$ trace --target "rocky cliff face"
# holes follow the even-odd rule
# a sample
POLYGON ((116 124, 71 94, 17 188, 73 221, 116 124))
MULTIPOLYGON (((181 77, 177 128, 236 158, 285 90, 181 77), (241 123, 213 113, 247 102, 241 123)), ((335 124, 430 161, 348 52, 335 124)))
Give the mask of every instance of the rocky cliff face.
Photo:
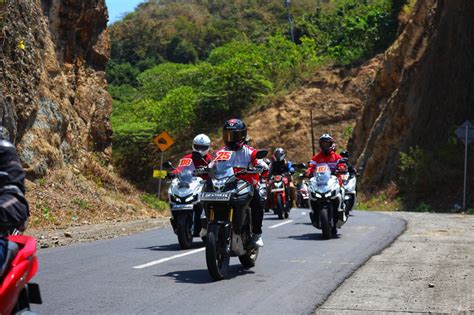
POLYGON ((474 119, 474 0, 424 0, 417 2, 413 14, 397 40, 385 53, 382 65, 375 78, 361 118, 357 123, 351 143, 351 149, 358 158, 358 164, 365 167, 364 180, 368 187, 387 183, 398 177, 399 152, 416 145, 428 150, 436 150, 448 142, 448 138, 453 136, 452 129, 468 119, 474 119))
POLYGON ((77 161, 89 151, 109 152, 111 140, 111 129, 109 118, 112 106, 112 99, 106 90, 105 65, 109 56, 109 45, 106 27, 108 15, 104 0, 7 0, 3 10, 3 25, 2 44, 0 54, 0 122, 10 130, 12 140, 16 143, 20 157, 28 173, 33 176, 41 176, 50 168, 77 161))

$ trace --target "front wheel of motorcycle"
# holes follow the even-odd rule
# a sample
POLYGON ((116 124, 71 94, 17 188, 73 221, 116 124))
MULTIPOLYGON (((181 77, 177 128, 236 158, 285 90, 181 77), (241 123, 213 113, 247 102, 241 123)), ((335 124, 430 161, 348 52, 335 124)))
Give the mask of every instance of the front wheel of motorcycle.
POLYGON ((191 222, 190 223, 191 218, 189 216, 185 215, 181 215, 178 219, 177 226, 177 231, 178 241, 182 249, 189 249, 192 247, 193 237, 191 222))
POLYGON ((283 219, 283 213, 284 209, 283 208, 283 204, 282 197, 279 195, 278 194, 276 201, 276 211, 279 219, 283 219))
POLYGON ((322 233, 324 239, 330 239, 332 234, 331 227, 328 215, 328 209, 326 208, 324 208, 320 210, 320 218, 322 233))
POLYGON ((251 250, 250 250, 244 255, 239 256, 239 260, 241 263, 245 268, 249 268, 254 267, 258 256, 259 250, 259 248, 255 248, 251 250))
POLYGON ((221 244, 218 233, 216 233, 213 231, 209 231, 207 236, 206 249, 206 261, 208 270, 211 276, 215 281, 220 280, 224 278, 227 272, 229 264, 229 253, 227 253, 225 248, 225 244, 221 244))

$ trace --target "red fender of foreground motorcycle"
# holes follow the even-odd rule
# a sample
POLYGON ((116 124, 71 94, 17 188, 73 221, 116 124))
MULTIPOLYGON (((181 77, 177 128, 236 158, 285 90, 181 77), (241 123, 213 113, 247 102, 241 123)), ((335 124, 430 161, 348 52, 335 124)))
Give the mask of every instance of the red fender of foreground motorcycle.
POLYGON ((9 241, 17 243, 19 245, 20 249, 11 264, 10 269, 0 286, 0 314, 10 314, 17 302, 19 295, 26 285, 37 272, 38 268, 38 262, 36 256, 36 239, 32 237, 21 235, 8 236, 9 241))

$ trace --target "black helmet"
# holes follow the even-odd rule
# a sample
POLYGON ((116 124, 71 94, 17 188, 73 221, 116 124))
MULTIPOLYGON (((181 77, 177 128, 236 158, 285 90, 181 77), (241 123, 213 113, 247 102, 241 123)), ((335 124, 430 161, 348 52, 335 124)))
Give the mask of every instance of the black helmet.
POLYGON ((285 152, 283 148, 276 148, 273 153, 273 157, 275 161, 283 161, 285 158, 285 152))
POLYGON ((319 139, 319 145, 321 150, 327 155, 334 151, 335 151, 335 146, 333 137, 328 134, 323 134, 319 139))
POLYGON ((247 129, 245 124, 241 120, 237 119, 230 119, 224 124, 223 131, 223 140, 226 146, 231 150, 238 150, 242 147, 244 143, 247 138, 247 129))

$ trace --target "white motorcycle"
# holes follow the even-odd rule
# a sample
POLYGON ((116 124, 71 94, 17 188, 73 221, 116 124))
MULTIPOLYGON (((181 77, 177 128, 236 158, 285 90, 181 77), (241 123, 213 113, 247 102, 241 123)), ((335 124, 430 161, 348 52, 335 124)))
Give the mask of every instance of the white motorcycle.
POLYGON ((349 174, 349 172, 343 174, 341 174, 340 177, 342 181, 344 189, 344 198, 345 210, 346 216, 349 216, 350 212, 354 209, 356 202, 356 186, 357 182, 356 175, 352 174, 349 174))
POLYGON ((186 167, 179 167, 177 173, 172 181, 168 191, 171 215, 170 221, 174 232, 178 237, 178 241, 182 249, 191 249, 194 236, 205 235, 201 231, 205 217, 200 200, 200 195, 204 184, 202 179, 193 175, 195 166, 191 165, 186 167))
POLYGON ((337 235, 337 229, 340 229, 347 220, 346 214, 344 210, 345 206, 343 201, 345 197, 344 190, 341 186, 337 177, 332 174, 330 166, 326 163, 316 164, 316 166, 313 175, 309 182, 310 200, 311 207, 310 218, 313 225, 317 228, 322 230, 323 238, 325 239, 329 239, 333 236, 337 235))

